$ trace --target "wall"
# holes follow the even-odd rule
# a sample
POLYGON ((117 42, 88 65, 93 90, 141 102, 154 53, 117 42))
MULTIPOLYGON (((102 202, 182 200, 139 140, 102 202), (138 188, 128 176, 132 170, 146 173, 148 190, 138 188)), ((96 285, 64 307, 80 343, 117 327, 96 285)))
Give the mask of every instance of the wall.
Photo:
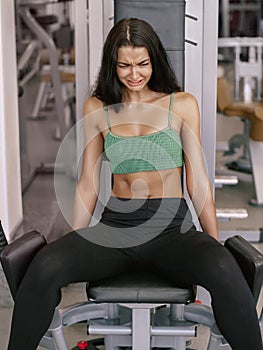
POLYGON ((6 0, 1 0, 0 3, 0 218, 8 239, 10 239, 15 230, 22 221, 22 201, 21 190, 20 167, 19 137, 17 83, 16 63, 15 30, 14 1, 6 0))

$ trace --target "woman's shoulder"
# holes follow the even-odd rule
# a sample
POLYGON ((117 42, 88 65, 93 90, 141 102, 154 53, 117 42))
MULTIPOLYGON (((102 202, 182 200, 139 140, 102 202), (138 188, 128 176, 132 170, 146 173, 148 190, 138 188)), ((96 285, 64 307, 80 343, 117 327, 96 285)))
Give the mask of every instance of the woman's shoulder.
POLYGON ((181 92, 175 92, 174 94, 175 98, 175 102, 178 103, 188 104, 190 105, 198 103, 196 97, 192 94, 188 92, 183 91, 181 92))
POLYGON ((84 104, 84 116, 87 116, 97 111, 102 110, 104 105, 102 101, 95 96, 92 96, 87 99, 86 100, 84 104))
POLYGON ((196 115, 196 113, 199 113, 199 109, 198 102, 195 96, 188 92, 178 92, 174 94, 173 114, 174 113, 182 117, 182 119, 188 118, 192 115, 196 115))
POLYGON ((94 96, 91 96, 86 100, 84 104, 83 114, 84 125, 86 129, 90 129, 91 131, 95 129, 98 131, 103 130, 105 123, 105 112, 103 108, 104 104, 101 100, 94 96))

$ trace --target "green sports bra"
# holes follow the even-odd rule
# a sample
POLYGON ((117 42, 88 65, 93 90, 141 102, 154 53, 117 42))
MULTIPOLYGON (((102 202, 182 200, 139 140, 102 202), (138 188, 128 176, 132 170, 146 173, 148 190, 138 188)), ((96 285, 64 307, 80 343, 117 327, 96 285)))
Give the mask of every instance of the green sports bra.
POLYGON ((150 134, 137 136, 119 136, 111 132, 111 128, 108 110, 107 106, 104 107, 106 119, 109 130, 105 138, 104 147, 106 156, 110 163, 111 170, 113 174, 124 174, 142 172, 162 170, 181 167, 183 166, 183 158, 182 143, 180 138, 176 131, 172 127, 172 108, 174 97, 174 93, 172 93, 170 99, 170 104, 168 121, 168 125, 166 128, 150 134))

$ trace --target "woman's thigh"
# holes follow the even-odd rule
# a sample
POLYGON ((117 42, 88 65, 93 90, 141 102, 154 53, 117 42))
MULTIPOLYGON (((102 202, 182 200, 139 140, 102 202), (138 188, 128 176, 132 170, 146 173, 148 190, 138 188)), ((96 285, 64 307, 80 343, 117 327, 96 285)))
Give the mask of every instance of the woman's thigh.
MULTIPOLYGON (((33 260, 28 270, 26 275, 28 279, 34 277, 35 281, 37 280, 40 286, 52 283, 59 287, 75 282, 90 281, 96 280, 108 277, 121 272, 132 264, 132 258, 121 249, 113 248, 109 248, 99 245, 93 243, 79 235, 77 232, 73 231, 44 247, 36 256, 33 260)), ((92 228, 87 229, 92 231, 92 228)))
POLYGON ((157 269, 168 278, 177 282, 191 284, 198 284, 210 289, 212 284, 217 286, 221 283, 225 288, 227 283, 232 283, 233 280, 243 279, 242 273, 237 263, 229 251, 221 244, 206 233, 193 230, 183 233, 175 233, 171 230, 169 233, 165 234, 147 246, 145 248, 145 255, 157 269))

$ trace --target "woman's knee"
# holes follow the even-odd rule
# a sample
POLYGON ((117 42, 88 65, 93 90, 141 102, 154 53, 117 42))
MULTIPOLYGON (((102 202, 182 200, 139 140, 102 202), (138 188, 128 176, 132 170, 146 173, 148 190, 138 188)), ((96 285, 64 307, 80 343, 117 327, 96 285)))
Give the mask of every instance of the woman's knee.
POLYGON ((57 252, 53 249, 52 244, 48 244, 40 250, 37 254, 33 259, 26 273, 27 280, 32 280, 36 286, 40 288, 44 288, 53 284, 58 280, 62 270, 64 262, 64 256, 59 252, 57 252))
POLYGON ((219 253, 215 257, 215 264, 214 268, 216 273, 221 278, 225 280, 230 279, 228 278, 233 279, 236 275, 240 275, 241 272, 239 267, 236 261, 230 252, 224 247, 223 246, 219 253))
POLYGON ((224 246, 219 245, 204 253, 200 268, 200 275, 203 276, 203 280, 210 285, 213 284, 217 286, 223 286, 223 288, 227 288, 231 286, 244 277, 236 261, 232 255, 224 246))

